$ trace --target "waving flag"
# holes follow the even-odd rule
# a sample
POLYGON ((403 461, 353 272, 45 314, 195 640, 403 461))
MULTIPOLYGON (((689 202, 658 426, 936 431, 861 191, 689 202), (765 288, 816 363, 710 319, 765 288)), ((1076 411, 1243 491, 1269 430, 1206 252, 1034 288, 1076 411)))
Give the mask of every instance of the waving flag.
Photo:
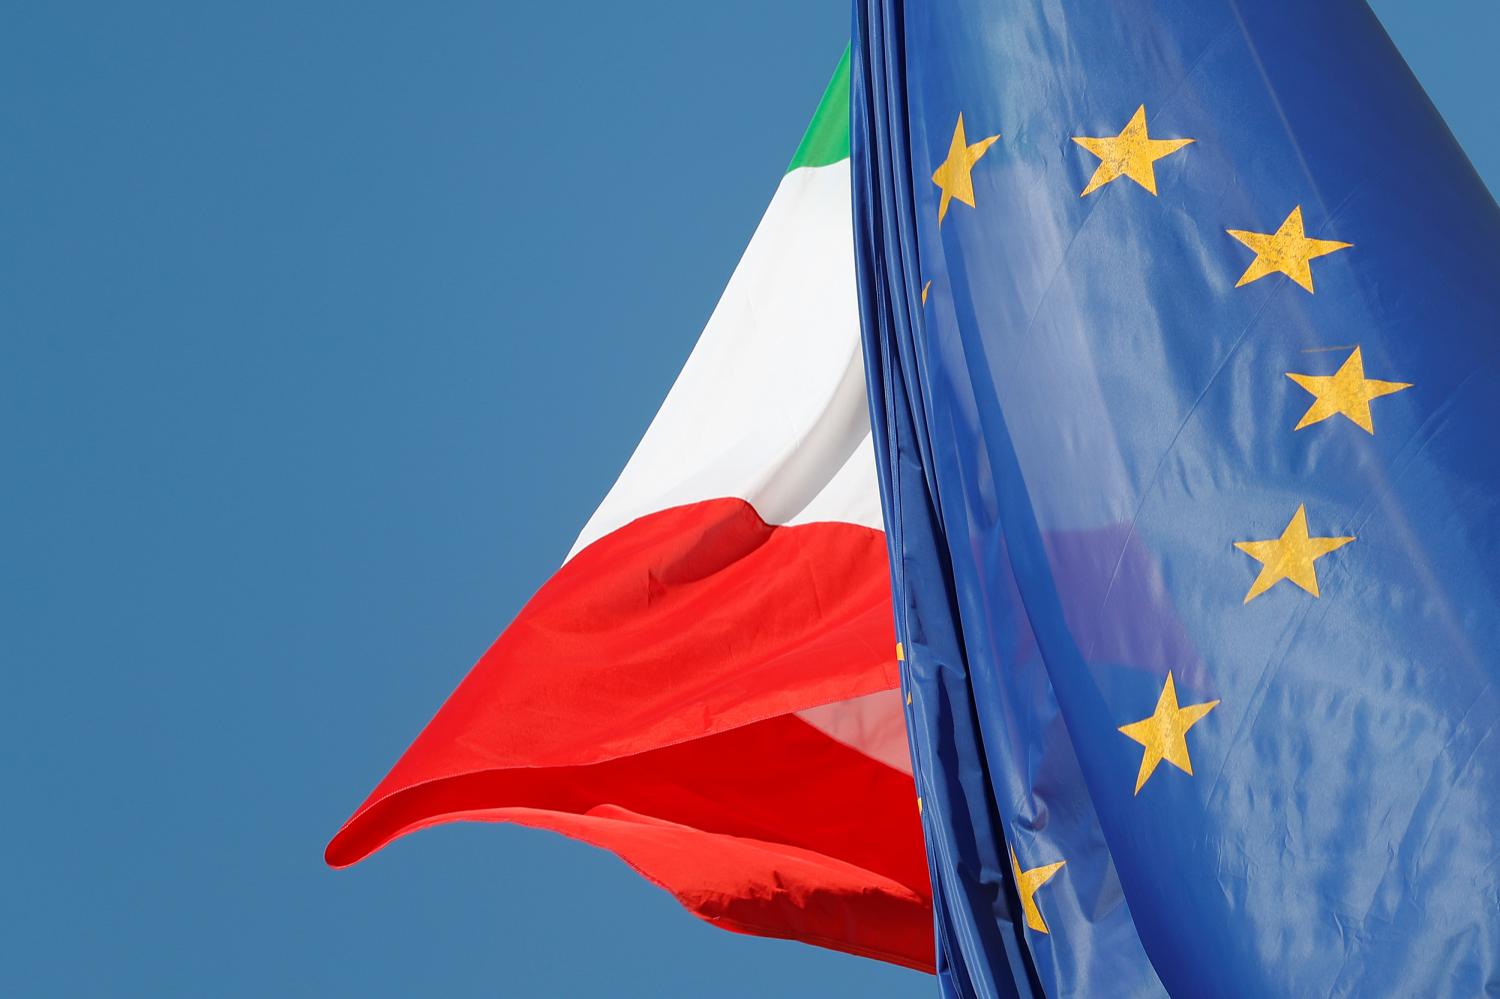
POLYGON ((629 463, 581 534, 561 569, 522 610, 391 771, 327 847, 328 864, 348 866, 407 831, 455 819, 506 821, 547 828, 612 850, 700 917, 732 930, 796 939, 917 967, 932 966, 931 904, 900 698, 887 564, 866 399, 854 283, 849 166, 847 52, 780 186, 689 360, 629 463))
POLYGON ((860 300, 916 766, 937 911, 940 975, 950 995, 1471 996, 1500 993, 1500 449, 1500 211, 1361 0, 1170 0, 1160 3, 857 0, 853 108, 860 300))

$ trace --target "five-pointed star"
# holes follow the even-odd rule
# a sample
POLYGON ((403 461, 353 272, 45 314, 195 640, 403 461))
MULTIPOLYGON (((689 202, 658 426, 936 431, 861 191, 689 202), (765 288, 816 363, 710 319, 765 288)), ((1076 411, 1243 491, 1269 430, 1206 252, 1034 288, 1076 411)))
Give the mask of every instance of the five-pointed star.
POLYGON ((1025 924, 1033 930, 1045 934, 1050 933, 1034 899, 1036 891, 1052 877, 1066 862, 1060 861, 1024 871, 1020 868, 1013 848, 1010 848, 1010 857, 1012 868, 1023 910, 1025 924))
POLYGON ((967 143, 962 116, 960 112, 947 157, 932 176, 933 182, 939 186, 942 192, 939 210, 939 225, 943 221, 951 201, 955 199, 971 207, 975 206, 971 175, 973 167, 999 137, 998 133, 971 145, 967 143))
POLYGON ((1139 793, 1163 758, 1191 776, 1193 772, 1185 738, 1187 731, 1219 704, 1218 700, 1182 707, 1178 705, 1173 675, 1169 672, 1152 716, 1130 724, 1119 727, 1119 731, 1143 746, 1144 750, 1135 787, 1135 794, 1139 793))
POLYGON ((1148 136, 1145 107, 1141 105, 1121 132, 1115 137, 1073 137, 1073 141, 1099 157, 1101 161, 1080 196, 1085 196, 1122 176, 1127 176, 1155 196, 1157 192, 1153 163, 1195 141, 1191 139, 1154 139, 1148 136))
POLYGON ((1287 579, 1315 597, 1320 596, 1314 561, 1352 541, 1355 537, 1309 537, 1304 504, 1300 505, 1279 539, 1258 541, 1234 542, 1236 547, 1262 563, 1262 569, 1243 600, 1247 604, 1283 579, 1287 579))
POLYGON ((1293 209, 1274 234, 1269 234, 1238 230, 1225 230, 1232 236, 1253 250, 1258 254, 1235 285, 1240 287, 1273 273, 1284 273, 1310 293, 1314 290, 1309 260, 1349 247, 1354 244, 1339 241, 1315 239, 1305 236, 1300 204, 1293 209))
POLYGON ((1374 433, 1370 407, 1370 400, 1409 388, 1412 384, 1369 379, 1365 379, 1360 347, 1356 346, 1352 353, 1333 376, 1317 376, 1287 372, 1286 376, 1317 398, 1293 430, 1299 430, 1339 414, 1343 415, 1370 434, 1374 433))

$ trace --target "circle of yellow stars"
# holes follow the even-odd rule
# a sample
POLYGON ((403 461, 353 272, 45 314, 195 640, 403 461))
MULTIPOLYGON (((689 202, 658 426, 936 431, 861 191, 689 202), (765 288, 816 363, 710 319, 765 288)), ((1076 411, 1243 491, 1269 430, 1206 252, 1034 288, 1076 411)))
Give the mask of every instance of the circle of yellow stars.
MULTIPOLYGON (((1285 580, 1317 599, 1320 595, 1316 561, 1356 540, 1351 536, 1312 536, 1305 504, 1300 504, 1276 539, 1236 541, 1233 546, 1261 565, 1242 602, 1247 605, 1285 580)), ((1412 383, 1366 378, 1361 346, 1355 345, 1333 373, 1285 372, 1285 376, 1313 399, 1292 430, 1301 431, 1340 416, 1372 436, 1375 432, 1371 401, 1412 388, 1412 383)), ((1072 141, 1099 160, 1080 197, 1087 197, 1125 177, 1154 197, 1159 195, 1155 164, 1195 142, 1193 138, 1160 138, 1150 135, 1146 106, 1141 104, 1116 136, 1073 136, 1072 141)), ((1350 242, 1307 236, 1301 204, 1294 206, 1273 232, 1226 228, 1226 233, 1255 254, 1235 284, 1237 289, 1278 273, 1285 276, 1308 293, 1315 294, 1312 261, 1353 247, 1350 242)), ((1193 773, 1187 733, 1221 703, 1218 699, 1181 706, 1173 674, 1169 671, 1150 716, 1118 727, 1120 732, 1143 749, 1133 792, 1137 797, 1164 761, 1191 777, 1193 773)), ((999 132, 969 144, 960 112, 946 157, 931 177, 941 192, 937 218, 940 227, 953 201, 975 208, 974 169, 1000 136, 999 132)), ((1027 928, 1042 934, 1050 933, 1034 896, 1067 863, 1062 859, 1024 870, 1010 848, 1011 871, 1027 928)), ((932 282, 927 280, 920 293, 924 308, 932 282)))

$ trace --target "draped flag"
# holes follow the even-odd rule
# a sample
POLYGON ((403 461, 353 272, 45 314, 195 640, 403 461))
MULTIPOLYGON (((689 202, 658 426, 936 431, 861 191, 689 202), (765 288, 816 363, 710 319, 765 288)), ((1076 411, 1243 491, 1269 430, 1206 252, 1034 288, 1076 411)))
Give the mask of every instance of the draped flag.
POLYGON ((856 0, 853 87, 854 184, 859 297, 913 751, 937 915, 940 981, 948 995, 1475 996, 1500 992, 1500 450, 1500 211, 1362 0, 955 0, 945 3, 856 0))
POLYGON ((557 572, 531 600, 326 849, 329 865, 350 865, 405 832, 452 819, 504 821, 551 829, 613 851, 703 919, 733 930, 796 939, 920 968, 932 966, 931 904, 900 698, 886 555, 866 400, 854 282, 849 163, 848 57, 846 53, 774 198, 691 356, 635 453, 557 572))

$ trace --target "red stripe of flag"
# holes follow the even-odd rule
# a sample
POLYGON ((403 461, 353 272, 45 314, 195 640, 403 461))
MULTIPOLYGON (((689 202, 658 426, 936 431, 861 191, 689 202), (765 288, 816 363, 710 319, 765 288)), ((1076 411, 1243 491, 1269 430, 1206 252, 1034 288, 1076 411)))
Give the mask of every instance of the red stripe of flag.
POLYGON ((613 851, 703 919, 742 932, 796 939, 928 970, 932 967, 931 897, 911 777, 829 737, 795 716, 800 710, 893 688, 898 684, 884 536, 878 531, 839 522, 770 527, 741 499, 720 499, 678 507, 640 518, 585 548, 548 581, 492 646, 388 775, 328 845, 325 859, 336 868, 354 863, 396 837, 425 826, 460 819, 512 822, 551 829, 613 851))

